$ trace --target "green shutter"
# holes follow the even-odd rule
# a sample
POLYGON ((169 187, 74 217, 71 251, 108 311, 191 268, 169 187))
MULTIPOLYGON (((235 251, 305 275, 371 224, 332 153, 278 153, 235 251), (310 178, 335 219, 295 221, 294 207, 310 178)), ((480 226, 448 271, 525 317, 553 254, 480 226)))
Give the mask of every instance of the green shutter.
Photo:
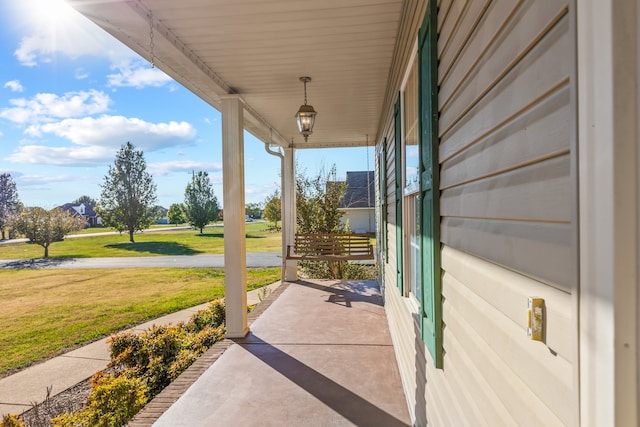
POLYGON ((386 145, 388 139, 384 138, 377 153, 378 165, 378 177, 379 211, 377 220, 378 240, 378 253, 380 258, 378 262, 378 278, 381 288, 384 293, 385 281, 385 266, 388 261, 388 255, 387 250, 388 246, 387 225, 388 221, 387 210, 387 169, 386 164, 387 154, 386 145))
POLYGON ((380 172, 381 170, 380 185, 381 189, 380 190, 382 205, 381 219, 382 235, 382 255, 385 262, 388 262, 388 235, 387 231, 388 221, 388 212, 387 189, 387 139, 384 137, 381 153, 380 172))
POLYGON ((402 158, 402 142, 401 103, 401 98, 399 95, 395 107, 394 113, 395 129, 395 192, 396 244, 396 253, 397 285, 401 293, 404 294, 403 283, 403 244, 402 221, 402 173, 403 169, 402 158))
POLYGON ((423 339, 437 367, 442 367, 442 317, 441 294, 440 238, 439 188, 438 132, 437 77, 437 5, 435 0, 431 0, 419 34, 419 74, 420 148, 420 223, 422 263, 422 331, 423 339))

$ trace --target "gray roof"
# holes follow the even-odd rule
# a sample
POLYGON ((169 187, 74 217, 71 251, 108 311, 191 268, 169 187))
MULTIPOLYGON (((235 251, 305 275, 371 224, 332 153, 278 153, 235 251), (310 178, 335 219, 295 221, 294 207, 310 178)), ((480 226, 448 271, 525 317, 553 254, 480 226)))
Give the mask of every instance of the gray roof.
MULTIPOLYGON (((87 218, 93 217, 97 217, 97 215, 95 211, 93 206, 91 204, 85 203, 85 212, 83 216, 87 218)), ((73 213, 77 213, 77 211, 73 208, 80 206, 80 204, 78 203, 66 203, 63 205, 57 207, 60 208, 69 212, 73 213)))
POLYGON ((346 190, 340 205, 340 208, 373 208, 375 205, 375 188, 374 171, 353 171, 347 172, 346 185, 346 190))

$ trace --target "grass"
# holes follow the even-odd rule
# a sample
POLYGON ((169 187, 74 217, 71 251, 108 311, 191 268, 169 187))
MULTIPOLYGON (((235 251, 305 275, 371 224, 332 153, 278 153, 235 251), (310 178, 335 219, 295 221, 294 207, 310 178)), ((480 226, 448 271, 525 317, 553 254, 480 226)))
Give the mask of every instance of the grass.
MULTIPOLYGON (((2 304, 0 317, 0 376, 18 368, 59 353, 76 345, 88 342, 135 324, 224 296, 224 271, 220 269, 150 269, 35 270, 3 270, 0 282, 0 300, 2 304)), ((247 269, 247 288, 251 290, 280 280, 280 268, 247 269)))
MULTIPOLYGON (((224 232, 222 227, 210 227, 205 229, 203 234, 193 230, 157 231, 140 233, 135 235, 136 243, 129 243, 127 233, 77 238, 68 238, 61 242, 54 242, 49 249, 50 257, 55 258, 119 257, 166 255, 171 256, 179 255, 220 254, 224 253, 224 232)), ((246 247, 248 252, 281 252, 281 233, 266 232, 266 223, 254 223, 246 225, 246 247)), ((41 246, 27 243, 0 244, 0 259, 24 259, 39 258, 43 256, 44 251, 41 246)))
MULTIPOLYGON (((85 228, 81 230, 71 233, 71 235, 75 235, 90 234, 104 232, 116 232, 115 228, 109 227, 88 227, 90 228, 85 228)), ((153 224, 149 226, 149 229, 157 229, 174 228, 189 227, 189 224, 186 223, 182 224, 153 224)))

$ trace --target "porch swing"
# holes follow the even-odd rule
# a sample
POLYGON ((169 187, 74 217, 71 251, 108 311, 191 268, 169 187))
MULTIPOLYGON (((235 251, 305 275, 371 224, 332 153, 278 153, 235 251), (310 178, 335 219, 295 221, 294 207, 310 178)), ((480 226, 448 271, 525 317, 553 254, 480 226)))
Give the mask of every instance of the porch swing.
POLYGON ((294 238, 295 244, 287 246, 287 252, 286 259, 293 260, 315 260, 334 261, 357 260, 374 260, 374 255, 373 248, 367 233, 296 233, 294 238))
MULTIPOLYGON (((287 245, 286 259, 291 260, 332 261, 365 260, 375 260, 374 252, 369 233, 343 233, 296 233, 294 237, 294 245, 287 245)), ((371 197, 370 190, 370 176, 368 172, 367 173, 367 205, 370 206, 371 197)), ((367 153, 367 171, 369 170, 369 157, 367 153)), ((369 144, 367 134, 367 149, 369 144)), ((371 223, 368 228, 371 229, 371 223)))

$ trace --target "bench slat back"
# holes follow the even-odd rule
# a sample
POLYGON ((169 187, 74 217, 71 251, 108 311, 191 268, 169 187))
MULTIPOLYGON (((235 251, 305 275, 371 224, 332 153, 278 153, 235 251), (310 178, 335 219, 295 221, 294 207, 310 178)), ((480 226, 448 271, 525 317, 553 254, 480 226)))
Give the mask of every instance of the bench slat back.
POLYGON ((364 233, 340 233, 336 234, 328 233, 299 233, 295 235, 295 254, 291 253, 291 248, 288 248, 287 258, 314 259, 373 259, 373 249, 368 235, 364 233))

